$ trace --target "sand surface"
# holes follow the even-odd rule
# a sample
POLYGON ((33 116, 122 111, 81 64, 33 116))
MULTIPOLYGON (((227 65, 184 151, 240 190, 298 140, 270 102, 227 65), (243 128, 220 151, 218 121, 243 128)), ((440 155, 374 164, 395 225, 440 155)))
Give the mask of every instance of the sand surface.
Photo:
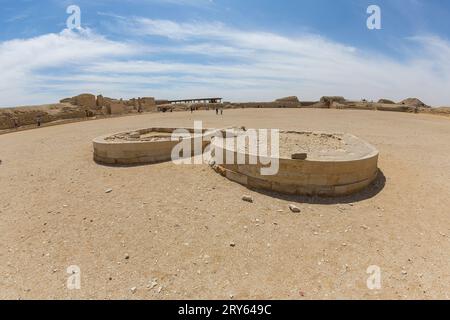
POLYGON ((320 159, 322 154, 326 155, 340 153, 345 154, 346 145, 342 138, 336 135, 330 134, 290 132, 280 132, 276 135, 271 131, 265 129, 260 131, 256 131, 252 134, 242 132, 242 138, 234 137, 228 138, 233 140, 229 142, 223 141, 221 143, 231 150, 237 150, 242 153, 259 155, 266 154, 275 157, 280 157, 286 159, 291 159, 293 154, 306 153, 309 159, 320 159), (272 138, 278 136, 278 143, 274 143, 272 138))
POLYGON ((309 158, 314 157, 321 153, 328 153, 331 151, 345 151, 345 144, 339 136, 320 134, 306 134, 290 132, 281 132, 279 136, 279 153, 282 158, 291 159, 291 156, 296 153, 306 153, 309 158))
POLYGON ((450 119, 433 116, 384 112, 337 110, 246 109, 225 111, 222 117, 213 112, 150 114, 83 122, 0 135, 0 298, 166 299, 170 298, 257 299, 414 298, 450 298, 450 119), (346 132, 354 134, 379 148, 382 176, 375 185, 357 196, 335 199, 291 197, 253 192, 218 175, 206 165, 176 166, 171 163, 133 167, 111 167, 98 165, 92 161, 92 139, 101 135, 146 127, 193 127, 193 120, 203 120, 206 127, 244 126, 248 128, 277 128, 285 130, 346 132), (382 269, 382 290, 368 290, 366 269, 373 264, 382 269), (81 269, 81 290, 68 290, 66 268, 77 264, 81 269), (301 213, 291 213, 287 205, 294 203, 301 209, 301 213), (253 196, 254 204, 241 201, 243 195, 253 196))

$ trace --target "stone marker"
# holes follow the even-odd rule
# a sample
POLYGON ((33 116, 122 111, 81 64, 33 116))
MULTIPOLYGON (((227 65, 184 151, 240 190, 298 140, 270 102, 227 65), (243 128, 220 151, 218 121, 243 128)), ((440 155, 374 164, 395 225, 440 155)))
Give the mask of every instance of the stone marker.
POLYGON ((291 155, 291 159, 296 160, 306 160, 307 158, 307 154, 305 153, 296 153, 291 155))

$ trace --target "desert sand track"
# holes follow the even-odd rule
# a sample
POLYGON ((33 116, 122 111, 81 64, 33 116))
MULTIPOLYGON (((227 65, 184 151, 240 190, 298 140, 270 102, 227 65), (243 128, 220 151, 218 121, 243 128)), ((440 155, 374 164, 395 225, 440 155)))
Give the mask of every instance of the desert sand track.
POLYGON ((366 111, 303 109, 248 109, 226 111, 222 117, 212 112, 148 114, 76 123, 0 135, 0 298, 117 299, 200 299, 254 299, 417 298, 450 298, 450 119, 430 115, 366 111), (193 126, 193 120, 203 120, 204 127, 245 126, 249 128, 277 128, 285 130, 309 130, 352 133, 376 146, 380 152, 379 165, 383 175, 371 188, 356 196, 336 199, 293 197, 253 192, 216 174, 207 166, 176 166, 171 163, 133 167, 109 167, 96 164, 92 159, 92 139, 103 134, 154 126, 193 126), (366 270, 373 264, 382 269, 382 290, 370 291, 366 285, 366 270), (68 290, 66 267, 77 264, 81 269, 81 290, 68 290), (291 213, 288 204, 297 204, 302 213, 291 213), (241 201, 243 195, 253 196, 254 204, 241 201))

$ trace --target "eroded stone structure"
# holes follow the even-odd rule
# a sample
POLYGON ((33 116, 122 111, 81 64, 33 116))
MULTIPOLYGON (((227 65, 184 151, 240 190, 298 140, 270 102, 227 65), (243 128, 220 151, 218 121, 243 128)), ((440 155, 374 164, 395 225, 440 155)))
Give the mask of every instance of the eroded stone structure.
MULTIPOLYGON (((289 194, 331 197, 349 195, 360 191, 369 185, 376 179, 378 172, 378 150, 366 142, 350 134, 333 134, 329 133, 284 131, 280 132, 280 153, 275 156, 270 155, 262 158, 257 155, 252 155, 249 148, 223 142, 227 139, 236 139, 240 136, 246 134, 246 129, 225 129, 221 130, 203 130, 199 137, 194 134, 186 138, 192 147, 191 156, 195 156, 195 138, 201 138, 201 154, 210 143, 211 155, 210 164, 214 170, 227 178, 250 188, 289 194), (262 175, 261 169, 276 161, 280 164, 277 173, 270 175, 262 175), (226 159, 231 154, 233 160, 230 164, 217 161, 219 153, 222 159, 226 159), (249 160, 251 156, 256 156, 258 160, 255 164, 249 160), (245 164, 239 164, 238 158, 245 159, 245 164), (232 135, 224 134, 230 130, 234 131, 232 135)), ((170 161, 173 149, 182 140, 172 139, 172 133, 176 128, 151 128, 108 135, 94 139, 94 160, 100 163, 123 165, 134 165, 170 161)), ((194 129, 184 129, 193 134, 194 129)))
MULTIPOLYGON (((99 163, 107 164, 126 165, 132 165, 147 164, 170 161, 173 149, 181 140, 172 140, 172 135, 173 131, 179 128, 148 128, 146 129, 141 129, 129 132, 124 132, 102 136, 93 140, 94 154, 94 160, 99 163)), ((193 134, 189 139, 192 147, 192 152, 190 156, 196 156, 194 142, 195 137, 193 129, 184 129, 193 134)), ((203 152, 204 148, 210 143, 207 140, 200 137, 202 145, 200 152, 203 152)))
MULTIPOLYGON (((258 164, 221 164, 212 166, 216 171, 229 179, 251 188, 267 190, 287 194, 329 196, 329 197, 349 195, 360 191, 372 183, 378 175, 378 150, 366 142, 350 134, 337 134, 310 132, 294 132, 280 132, 280 153, 278 159, 258 159, 258 164), (279 164, 278 174, 273 175, 261 175, 261 169, 276 160, 279 164)), ((232 153, 235 159, 242 158, 248 159, 251 155, 248 150, 230 147, 225 143, 213 140, 214 147, 212 149, 219 153, 223 152, 222 158, 227 152, 232 153)))
POLYGON ((62 103, 68 103, 85 109, 93 114, 113 115, 117 115, 135 112, 152 112, 157 111, 155 98, 151 97, 133 98, 129 100, 108 98, 101 95, 96 96, 91 94, 82 94, 71 98, 67 98, 60 101, 62 103))

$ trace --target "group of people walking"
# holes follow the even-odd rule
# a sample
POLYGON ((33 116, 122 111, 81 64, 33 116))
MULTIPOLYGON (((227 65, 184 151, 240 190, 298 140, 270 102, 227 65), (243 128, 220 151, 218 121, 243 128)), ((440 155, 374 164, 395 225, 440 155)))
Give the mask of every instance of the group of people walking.
MULTIPOLYGON (((216 115, 219 115, 220 112, 220 115, 223 115, 223 107, 215 107, 216 115)), ((193 113, 194 111, 198 111, 197 110, 195 107, 191 106, 190 108, 190 112, 193 113)), ((209 111, 209 106, 208 109, 209 111)))

